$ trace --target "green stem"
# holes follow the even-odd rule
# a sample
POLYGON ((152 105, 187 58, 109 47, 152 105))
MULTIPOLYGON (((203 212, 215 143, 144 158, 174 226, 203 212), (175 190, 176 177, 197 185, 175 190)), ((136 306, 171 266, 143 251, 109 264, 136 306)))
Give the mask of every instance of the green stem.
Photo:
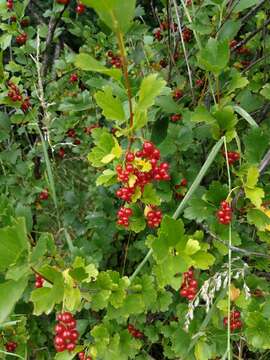
MULTIPOLYGON (((231 323, 230 319, 231 309, 231 282, 232 260, 232 253, 231 249, 232 243, 232 227, 230 222, 229 229, 228 250, 228 311, 227 318, 228 316, 227 333, 227 356, 228 360, 231 360, 231 332, 230 327, 231 323)), ((226 139, 224 136, 224 145, 226 157, 227 172, 228 176, 228 180, 229 192, 231 193, 232 189, 231 188, 231 181, 230 168, 228 156, 226 139)))

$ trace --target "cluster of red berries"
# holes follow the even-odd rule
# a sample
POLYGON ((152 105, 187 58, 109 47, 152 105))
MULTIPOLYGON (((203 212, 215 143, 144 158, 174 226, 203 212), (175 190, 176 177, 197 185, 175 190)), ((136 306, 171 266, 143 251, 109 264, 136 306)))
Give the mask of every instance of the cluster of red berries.
POLYGON ((76 129, 71 128, 73 129, 70 129, 66 132, 67 136, 74 139, 73 144, 76 145, 80 145, 81 143, 80 139, 77 138, 76 140, 75 138, 77 134, 75 130, 76 129))
POLYGON ((22 101, 21 108, 24 113, 31 107, 30 100, 29 96, 28 98, 27 96, 24 100, 21 94, 20 89, 13 83, 9 81, 8 84, 9 89, 8 96, 13 102, 22 101))
POLYGON ((170 120, 175 123, 181 120, 182 119, 182 115, 180 114, 174 114, 170 116, 170 120))
POLYGON ((8 97, 14 102, 18 101, 22 101, 22 96, 19 88, 13 83, 9 81, 8 84, 9 88, 8 97))
POLYGON ((144 334, 135 328, 134 325, 130 324, 128 324, 128 331, 134 338, 138 338, 139 339, 143 338, 144 334))
POLYGON ((175 101, 176 101, 182 98, 183 96, 183 91, 177 88, 173 91, 172 96, 175 101))
POLYGON ((74 83, 78 81, 78 75, 76 73, 72 73, 70 76, 69 81, 70 83, 74 83))
POLYGON ((218 220, 220 224, 226 225, 230 224, 231 220, 232 220, 232 209, 227 201, 222 201, 220 205, 220 207, 217 213, 218 220))
POLYGON ((160 224, 162 220, 162 214, 161 210, 157 209, 156 208, 152 206, 150 211, 148 211, 146 216, 147 218, 147 223, 150 228, 155 228, 159 227, 160 224))
POLYGON ((112 66, 116 68, 122 68, 122 61, 120 56, 116 55, 110 50, 109 50, 107 54, 107 55, 110 59, 109 61, 112 66))
POLYGON ((188 271, 184 273, 184 280, 182 284, 179 292, 181 297, 184 297, 191 301, 195 298, 198 288, 198 283, 196 279, 195 281, 194 275, 194 271, 191 269, 188 270, 188 271))
POLYGON ((133 212, 131 208, 121 207, 118 212, 117 215, 118 217, 117 224, 121 226, 128 227, 129 225, 129 218, 132 216, 133 212))
MULTIPOLYGON (((240 155, 239 152, 238 152, 231 151, 227 153, 228 155, 228 161, 230 165, 233 164, 240 159, 240 155)), ((226 159, 226 155, 225 151, 222 153, 224 158, 226 159)))
POLYGON ((6 343, 5 346, 7 352, 14 353, 17 347, 17 343, 12 341, 10 341, 6 343))
MULTIPOLYGON (((240 320, 241 316, 241 313, 237 310, 233 311, 232 311, 230 315, 230 330, 233 331, 237 330, 242 328, 242 321, 240 320)), ((223 322, 224 326, 227 326, 228 324, 228 317, 224 317, 223 322)))
POLYGON ((70 312, 63 312, 65 313, 58 314, 57 318, 58 322, 55 327, 55 334, 54 342, 55 348, 57 352, 63 352, 64 350, 73 351, 75 348, 79 337, 79 333, 76 329, 76 324, 77 326, 76 320, 70 312))
MULTIPOLYGON (((236 49, 236 51, 237 53, 243 55, 248 55, 250 54, 250 50, 246 47, 245 46, 241 46, 236 49)), ((240 43, 236 40, 232 40, 229 45, 231 49, 233 49, 240 43)))
POLYGON ((78 356, 79 360, 92 360, 92 357, 91 356, 87 356, 84 352, 80 352, 79 354, 78 352, 78 356))
POLYGON ((12 10, 14 6, 14 4, 13 0, 7 0, 6 4, 7 8, 7 9, 12 10))
POLYGON ((156 40, 161 41, 163 37, 162 32, 166 31, 170 28, 173 32, 176 32, 178 28, 177 24, 175 23, 173 23, 169 24, 169 23, 165 21, 161 23, 159 28, 156 28, 153 32, 154 36, 156 40))
POLYGON ((41 275, 36 274, 35 277, 35 288, 42 288, 45 280, 44 279, 41 275))
POLYGON ((31 106, 30 99, 29 97, 26 97, 23 101, 21 105, 21 108, 24 113, 26 113, 31 106))
MULTIPOLYGON (((160 157, 160 152, 151 141, 145 141, 143 144, 142 149, 136 152, 130 151, 126 153, 125 162, 125 166, 118 164, 116 168, 119 182, 123 183, 124 186, 116 191, 116 196, 126 202, 131 202, 133 196, 138 188, 142 194, 143 193, 145 185, 154 181, 166 181, 170 180, 170 175, 168 174, 169 166, 168 162, 163 162, 159 163, 160 157), (151 169, 148 171, 141 171, 139 159, 143 159, 150 163, 151 169), (135 180, 134 185, 130 187, 129 182, 131 178, 135 180)), ((161 212, 153 207, 148 213, 147 216, 148 223, 150 227, 157 227, 160 223, 162 216, 161 212)), ((130 215, 126 213, 131 211, 126 208, 121 208, 118 214, 118 225, 128 226, 128 219, 130 215), (119 225, 119 221, 124 223, 119 225)))
POLYGON ((25 32, 21 34, 16 37, 16 43, 19 45, 24 45, 26 43, 27 39, 27 35, 25 32))
POLYGON ((44 190, 40 192, 39 197, 40 200, 43 201, 48 200, 49 196, 49 194, 48 189, 44 189, 44 190))
POLYGON ((189 28, 185 28, 184 30, 183 28, 182 34, 184 42, 190 42, 192 38, 192 32, 189 28))
POLYGON ((204 85, 204 81, 201 79, 197 79, 195 82, 196 86, 199 88, 203 86, 204 85))

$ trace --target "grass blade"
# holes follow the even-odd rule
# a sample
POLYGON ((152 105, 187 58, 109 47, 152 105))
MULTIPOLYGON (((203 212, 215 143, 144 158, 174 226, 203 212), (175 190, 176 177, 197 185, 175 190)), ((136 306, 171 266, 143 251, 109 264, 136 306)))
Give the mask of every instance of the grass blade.
POLYGON ((237 105, 236 105, 232 107, 234 108, 234 110, 252 126, 250 127, 257 127, 258 129, 259 125, 256 122, 251 116, 248 112, 241 107, 237 105))

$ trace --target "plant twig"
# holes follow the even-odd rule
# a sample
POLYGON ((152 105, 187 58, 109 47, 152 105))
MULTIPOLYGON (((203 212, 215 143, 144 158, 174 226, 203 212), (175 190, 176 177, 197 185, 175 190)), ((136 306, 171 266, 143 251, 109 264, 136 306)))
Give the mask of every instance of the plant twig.
POLYGON ((53 15, 51 18, 49 22, 48 29, 48 34, 47 36, 45 46, 46 44, 44 55, 41 71, 42 78, 44 78, 47 74, 50 56, 50 50, 52 45, 53 39, 57 26, 60 21, 63 14, 66 9, 67 5, 65 5, 63 9, 60 13, 58 17, 56 19, 53 15))
POLYGON ((178 28, 182 45, 183 50, 186 64, 188 73, 189 81, 192 95, 193 103, 194 101, 194 90, 193 86, 192 75, 189 63, 186 49, 184 39, 183 40, 182 28, 179 11, 178 12, 178 7, 176 1, 177 0, 173 0, 174 7, 178 25, 178 28))
POLYGON ((257 29, 250 33, 245 39, 241 41, 236 45, 232 48, 232 51, 235 51, 241 47, 247 44, 248 40, 249 41, 261 31, 269 24, 270 24, 270 18, 264 22, 264 24, 257 29))
MULTIPOLYGON (((253 256, 266 258, 270 259, 270 256, 264 253, 255 252, 244 249, 231 245, 230 248, 233 252, 236 252, 241 253, 248 257, 249 256, 253 256)), ((201 225, 204 231, 208 234, 215 240, 225 245, 226 246, 228 246, 228 244, 217 236, 217 235, 210 231, 206 225, 201 225)))

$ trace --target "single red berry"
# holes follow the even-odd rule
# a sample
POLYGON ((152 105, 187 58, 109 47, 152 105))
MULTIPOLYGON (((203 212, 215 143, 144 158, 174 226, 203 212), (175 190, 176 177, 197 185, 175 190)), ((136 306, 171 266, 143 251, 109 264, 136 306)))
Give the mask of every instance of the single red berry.
POLYGON ((57 336, 54 338, 54 342, 56 346, 61 346, 65 344, 64 338, 61 336, 57 336))
POLYGON ((68 343, 66 346, 66 350, 70 351, 69 352, 74 350, 76 346, 76 344, 71 342, 72 343, 68 343))
POLYGON ((64 158, 65 154, 65 150, 62 146, 61 149, 60 147, 58 153, 61 158, 64 158))
POLYGON ((70 1, 71 0, 56 0, 57 3, 64 5, 68 5, 70 1))
POLYGON ((62 319, 61 319, 64 323, 68 323, 74 319, 72 314, 69 312, 64 312, 62 315, 62 319))
POLYGON ((170 120, 171 118, 171 121, 175 123, 179 121, 180 119, 181 121, 182 115, 178 114, 173 114, 175 115, 171 115, 170 120))
POLYGON ((185 178, 184 177, 181 181, 180 185, 186 187, 188 183, 187 179, 185 178))
POLYGON ((26 33, 22 33, 22 34, 17 36, 16 39, 16 43, 19 45, 24 45, 26 43, 27 39, 27 35, 26 33))
POLYGON ((183 92, 179 89, 175 89, 172 94, 173 99, 176 101, 183 97, 183 92))
POLYGON ((39 198, 42 202, 43 201, 48 200, 49 196, 49 194, 48 189, 44 189, 41 193, 40 191, 39 198))
POLYGON ((85 5, 81 3, 78 3, 76 7, 76 13, 80 15, 84 13, 86 9, 85 5))
POLYGON ((126 161, 129 162, 133 162, 135 158, 135 157, 134 153, 130 152, 129 151, 126 155, 126 161))
POLYGON ((20 25, 24 28, 29 26, 29 19, 25 18, 27 19, 23 19, 20 21, 20 25))
POLYGON ((69 129, 67 132, 67 136, 71 138, 75 138, 76 134, 76 133, 75 129, 69 129))
POLYGON ((197 79, 195 82, 197 87, 202 87, 204 85, 204 81, 201 79, 197 79))
POLYGON ((73 145, 80 145, 81 144, 81 140, 79 139, 75 139, 73 143, 75 144, 73 145))
POLYGON ((13 0, 7 0, 6 5, 9 10, 12 10, 14 6, 13 0))
POLYGON ((70 83, 74 83, 78 81, 78 75, 75 73, 74 73, 70 75, 69 81, 70 83))

